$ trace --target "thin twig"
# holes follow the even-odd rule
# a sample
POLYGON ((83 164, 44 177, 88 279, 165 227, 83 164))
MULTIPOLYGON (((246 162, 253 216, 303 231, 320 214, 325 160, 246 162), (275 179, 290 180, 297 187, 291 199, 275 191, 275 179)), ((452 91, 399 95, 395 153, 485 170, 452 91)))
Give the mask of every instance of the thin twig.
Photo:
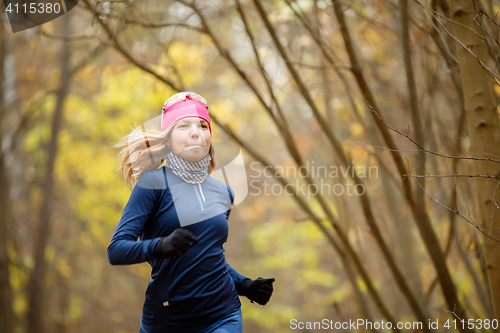
POLYGON ((467 218, 459 212, 457 211, 459 210, 454 210, 442 204, 438 201, 430 196, 420 184, 419 185, 420 187, 429 198, 430 199, 434 202, 447 210, 456 214, 473 226, 477 229, 483 234, 487 237, 495 241, 500 242, 500 240, 495 238, 491 236, 485 232, 474 222, 470 219, 467 218))
MULTIPOLYGON (((435 151, 429 150, 422 146, 408 135, 402 133, 398 130, 392 127, 385 122, 371 105, 369 105, 369 110, 374 113, 385 126, 396 133, 406 138, 424 151, 441 157, 456 159, 472 160, 479 161, 487 161, 491 162, 500 163, 500 161, 488 158, 469 157, 448 155, 439 153, 435 151)), ((398 151, 400 150, 389 149, 382 147, 375 147, 378 148, 382 148, 386 149, 390 151, 398 151)), ((414 150, 415 152, 419 152, 421 150, 414 150)), ((413 151, 412 149, 408 151, 413 151)), ((370 144, 365 144, 368 145, 370 144)))
POLYGON ((336 65, 320 66, 311 65, 296 61, 291 61, 289 60, 286 62, 297 65, 314 69, 322 70, 331 69, 342 69, 350 71, 352 71, 352 68, 348 67, 349 66, 336 65))
POLYGON ((429 178, 427 177, 435 178, 454 177, 460 177, 479 178, 483 178, 500 179, 500 177, 497 176, 481 175, 457 174, 436 175, 421 175, 405 174, 403 179, 405 179, 405 177, 422 178, 429 178))
POLYGON ((107 14, 101 13, 103 17, 104 16, 120 19, 125 23, 128 23, 141 26, 147 28, 160 28, 172 26, 182 26, 192 30, 194 30, 201 33, 205 33, 206 31, 202 28, 197 27, 183 22, 172 22, 158 23, 144 22, 127 18, 122 17, 124 16, 109 13, 107 14))
POLYGON ((448 137, 451 139, 462 139, 466 138, 483 137, 500 137, 500 135, 489 134, 486 134, 482 135, 474 135, 470 136, 454 137, 448 137))
POLYGON ((67 36, 55 34, 47 32, 40 26, 39 25, 38 29, 42 35, 49 38, 57 40, 76 41, 87 40, 95 38, 97 38, 95 35, 89 36, 80 35, 76 36, 67 36))

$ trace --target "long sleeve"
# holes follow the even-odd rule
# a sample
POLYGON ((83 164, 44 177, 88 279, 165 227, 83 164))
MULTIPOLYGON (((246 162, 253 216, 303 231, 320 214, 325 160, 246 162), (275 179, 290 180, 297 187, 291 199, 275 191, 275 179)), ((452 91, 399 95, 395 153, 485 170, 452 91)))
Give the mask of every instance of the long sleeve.
POLYGON ((143 230, 145 224, 154 208, 157 190, 147 187, 142 187, 137 184, 134 188, 127 203, 115 232, 108 247, 108 256, 109 262, 113 265, 124 265, 144 262, 153 259, 153 251, 160 238, 137 241, 143 230))
MULTIPOLYGON (((247 277, 241 274, 234 269, 228 264, 226 263, 227 268, 235 286, 236 292, 237 290, 238 295, 242 295, 242 287, 243 281, 250 278, 247 277)), ((231 202, 232 205, 234 201, 234 192, 231 187, 227 186, 231 202)), ((227 214, 227 218, 229 218, 229 215, 231 211, 231 209, 229 209, 227 214)))
POLYGON ((250 278, 247 277, 243 275, 238 272, 228 264, 226 263, 227 268, 235 286, 236 292, 237 290, 238 295, 242 295, 242 287, 243 281, 250 278))

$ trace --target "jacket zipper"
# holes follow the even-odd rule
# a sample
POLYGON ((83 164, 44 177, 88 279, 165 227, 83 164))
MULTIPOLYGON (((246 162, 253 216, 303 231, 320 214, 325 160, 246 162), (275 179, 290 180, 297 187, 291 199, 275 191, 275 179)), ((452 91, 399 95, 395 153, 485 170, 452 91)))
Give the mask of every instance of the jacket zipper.
MULTIPOLYGON (((196 191, 196 187, 193 187, 194 190, 197 198, 199 202, 201 210, 201 211, 205 211, 204 210, 203 204, 200 198, 200 196, 197 190, 196 191)), ((201 186, 199 183, 200 187, 200 192, 203 197, 203 201, 205 201, 205 199, 202 192, 201 191, 201 186)))

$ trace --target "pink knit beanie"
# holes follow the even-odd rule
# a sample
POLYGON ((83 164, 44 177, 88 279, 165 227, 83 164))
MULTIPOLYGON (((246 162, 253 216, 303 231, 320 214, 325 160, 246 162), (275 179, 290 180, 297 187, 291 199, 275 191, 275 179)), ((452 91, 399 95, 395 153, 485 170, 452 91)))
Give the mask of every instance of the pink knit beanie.
POLYGON ((210 133, 212 134, 211 128, 211 124, 209 114, 206 106, 202 102, 198 100, 192 99, 190 95, 187 95, 185 100, 177 102, 174 104, 165 108, 162 115, 162 131, 164 131, 181 119, 188 117, 198 117, 207 121, 209 125, 210 133))

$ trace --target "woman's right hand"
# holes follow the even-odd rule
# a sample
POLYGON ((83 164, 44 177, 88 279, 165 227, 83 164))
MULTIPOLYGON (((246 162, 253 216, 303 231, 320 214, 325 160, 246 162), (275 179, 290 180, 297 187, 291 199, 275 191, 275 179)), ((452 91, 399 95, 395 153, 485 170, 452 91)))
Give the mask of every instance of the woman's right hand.
POLYGON ((157 244, 154 250, 155 257, 167 258, 168 259, 175 256, 183 256, 188 250, 190 246, 191 242, 198 242, 198 238, 189 230, 181 228, 177 228, 168 236, 161 239, 157 244))

